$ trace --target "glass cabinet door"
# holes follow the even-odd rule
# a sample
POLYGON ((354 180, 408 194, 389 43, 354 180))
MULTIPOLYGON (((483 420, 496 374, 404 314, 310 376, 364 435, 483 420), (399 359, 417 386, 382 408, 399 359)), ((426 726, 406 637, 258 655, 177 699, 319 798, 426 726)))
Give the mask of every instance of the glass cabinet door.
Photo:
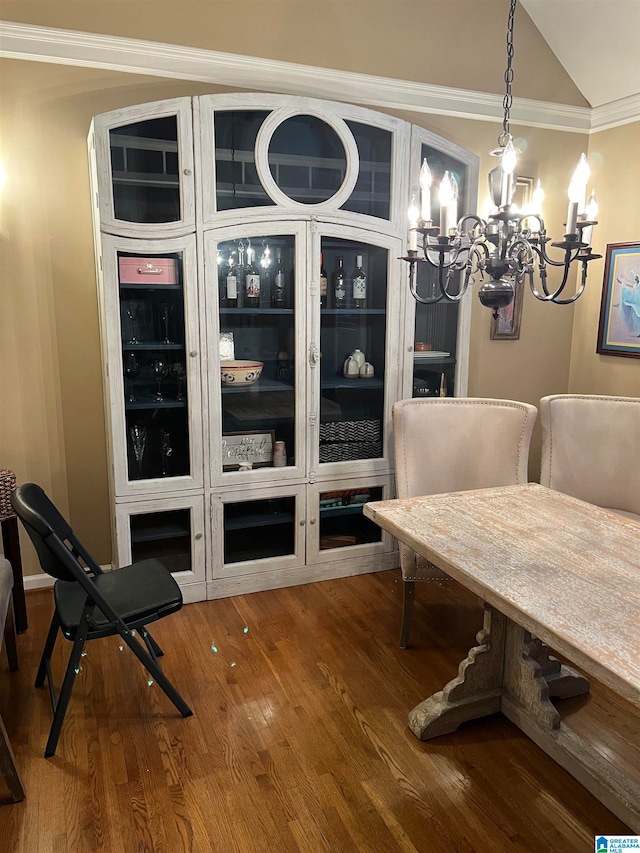
POLYGON ((393 539, 375 524, 365 517, 362 510, 365 503, 389 499, 392 493, 390 476, 357 480, 338 480, 319 483, 310 487, 308 514, 308 563, 329 562, 360 556, 364 557, 394 550, 393 539))
POLYGON ((191 102, 187 97, 145 106, 143 119, 140 109, 136 107, 101 115, 94 120, 96 156, 96 175, 99 187, 101 228, 115 233, 157 236, 185 233, 194 228, 194 198, 191 102))
POLYGON ((213 561, 215 579, 302 566, 305 562, 305 488, 302 484, 245 490, 229 490, 212 496, 213 561))
POLYGON ((189 585, 205 583, 205 567, 204 508, 202 496, 155 500, 149 500, 121 503, 116 506, 116 544, 113 551, 117 554, 119 567, 150 558, 156 558, 165 565, 181 585, 187 601, 200 600, 203 596, 203 587, 196 595, 196 586, 189 594, 189 585))
MULTIPOLYGON (((390 287, 391 276, 395 274, 400 245, 392 240, 355 231, 353 237, 345 236, 345 228, 330 234, 326 227, 320 237, 319 336, 319 372, 318 428, 314 456, 323 470, 334 464, 361 462, 360 470, 388 470, 389 407, 396 390, 397 335, 389 336, 389 316, 396 316, 400 305, 398 289, 390 287)), ((343 464, 336 471, 345 469, 343 464)))
POLYGON ((209 312, 216 318, 210 339, 214 351, 209 353, 211 403, 213 448, 219 447, 219 452, 212 449, 212 477, 220 481, 274 479, 273 468, 279 468, 278 478, 290 479, 304 472, 304 429, 305 370, 304 351, 306 311, 302 286, 304 280, 305 226, 282 223, 276 228, 272 223, 269 231, 252 228, 222 229, 207 236, 205 246, 206 290, 209 312))
POLYGON ((111 395, 111 413, 122 450, 114 460, 117 495, 156 492, 161 480, 163 490, 194 488, 202 484, 200 427, 201 419, 200 383, 198 369, 195 282, 195 250, 193 238, 152 243, 107 237, 104 246, 104 275, 106 322, 111 325, 110 350, 107 354, 111 395))

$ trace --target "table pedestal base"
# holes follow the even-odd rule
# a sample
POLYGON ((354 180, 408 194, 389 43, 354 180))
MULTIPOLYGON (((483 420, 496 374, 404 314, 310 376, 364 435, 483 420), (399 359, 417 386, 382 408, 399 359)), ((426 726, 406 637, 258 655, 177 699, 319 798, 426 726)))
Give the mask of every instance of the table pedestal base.
POLYGON ((501 711, 539 746, 578 780, 634 831, 640 831, 640 787, 622 774, 611 763, 562 723, 560 714, 549 698, 568 698, 586 693, 590 689, 588 680, 550 655, 548 648, 523 628, 493 608, 485 605, 484 624, 477 636, 478 645, 471 649, 466 659, 460 664, 458 674, 442 690, 417 705, 409 714, 409 725, 414 734, 422 740, 453 732, 463 723, 501 711))

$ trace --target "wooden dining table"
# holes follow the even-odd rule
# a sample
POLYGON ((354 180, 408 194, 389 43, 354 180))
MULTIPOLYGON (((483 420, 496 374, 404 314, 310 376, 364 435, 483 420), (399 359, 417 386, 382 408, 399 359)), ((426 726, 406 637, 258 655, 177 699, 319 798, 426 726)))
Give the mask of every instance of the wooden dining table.
POLYGON ((403 543, 479 596, 484 603, 484 625, 457 674, 443 689, 418 704, 409 714, 410 729, 423 740, 455 731, 462 723, 500 711, 637 833, 640 829, 640 783, 622 770, 613 757, 601 753, 562 720, 559 708, 549 700, 589 693, 589 676, 603 683, 636 707, 640 724, 640 526, 630 519, 536 484, 520 485, 366 503, 364 514, 403 543), (580 668, 580 673, 557 659, 556 655, 580 668))

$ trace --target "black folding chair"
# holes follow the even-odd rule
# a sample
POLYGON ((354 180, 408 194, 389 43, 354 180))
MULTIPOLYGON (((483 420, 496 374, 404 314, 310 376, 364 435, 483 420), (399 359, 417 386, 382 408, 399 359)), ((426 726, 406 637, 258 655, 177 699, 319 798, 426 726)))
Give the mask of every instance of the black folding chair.
POLYGON ((192 711, 163 672, 157 659, 164 653, 147 630, 147 625, 179 610, 183 603, 181 591, 168 569, 157 559, 147 559, 117 570, 104 572, 82 545, 69 525, 39 486, 30 482, 18 487, 11 497, 12 505, 34 544, 43 571, 57 579, 54 588, 55 609, 34 685, 41 687, 47 677, 54 716, 45 751, 45 757, 54 756, 84 646, 90 640, 118 634, 184 717, 191 716, 192 711), (51 657, 59 629, 73 644, 62 686, 57 696, 51 672, 51 657), (142 637, 144 645, 137 638, 142 637))

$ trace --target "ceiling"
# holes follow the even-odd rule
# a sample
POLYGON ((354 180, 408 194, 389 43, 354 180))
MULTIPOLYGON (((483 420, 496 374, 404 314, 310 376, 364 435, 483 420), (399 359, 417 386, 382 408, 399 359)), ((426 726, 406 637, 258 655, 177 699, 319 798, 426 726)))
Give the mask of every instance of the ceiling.
POLYGON ((640 0, 520 0, 522 5, 571 78, 593 108, 628 96, 640 94, 640 0))

